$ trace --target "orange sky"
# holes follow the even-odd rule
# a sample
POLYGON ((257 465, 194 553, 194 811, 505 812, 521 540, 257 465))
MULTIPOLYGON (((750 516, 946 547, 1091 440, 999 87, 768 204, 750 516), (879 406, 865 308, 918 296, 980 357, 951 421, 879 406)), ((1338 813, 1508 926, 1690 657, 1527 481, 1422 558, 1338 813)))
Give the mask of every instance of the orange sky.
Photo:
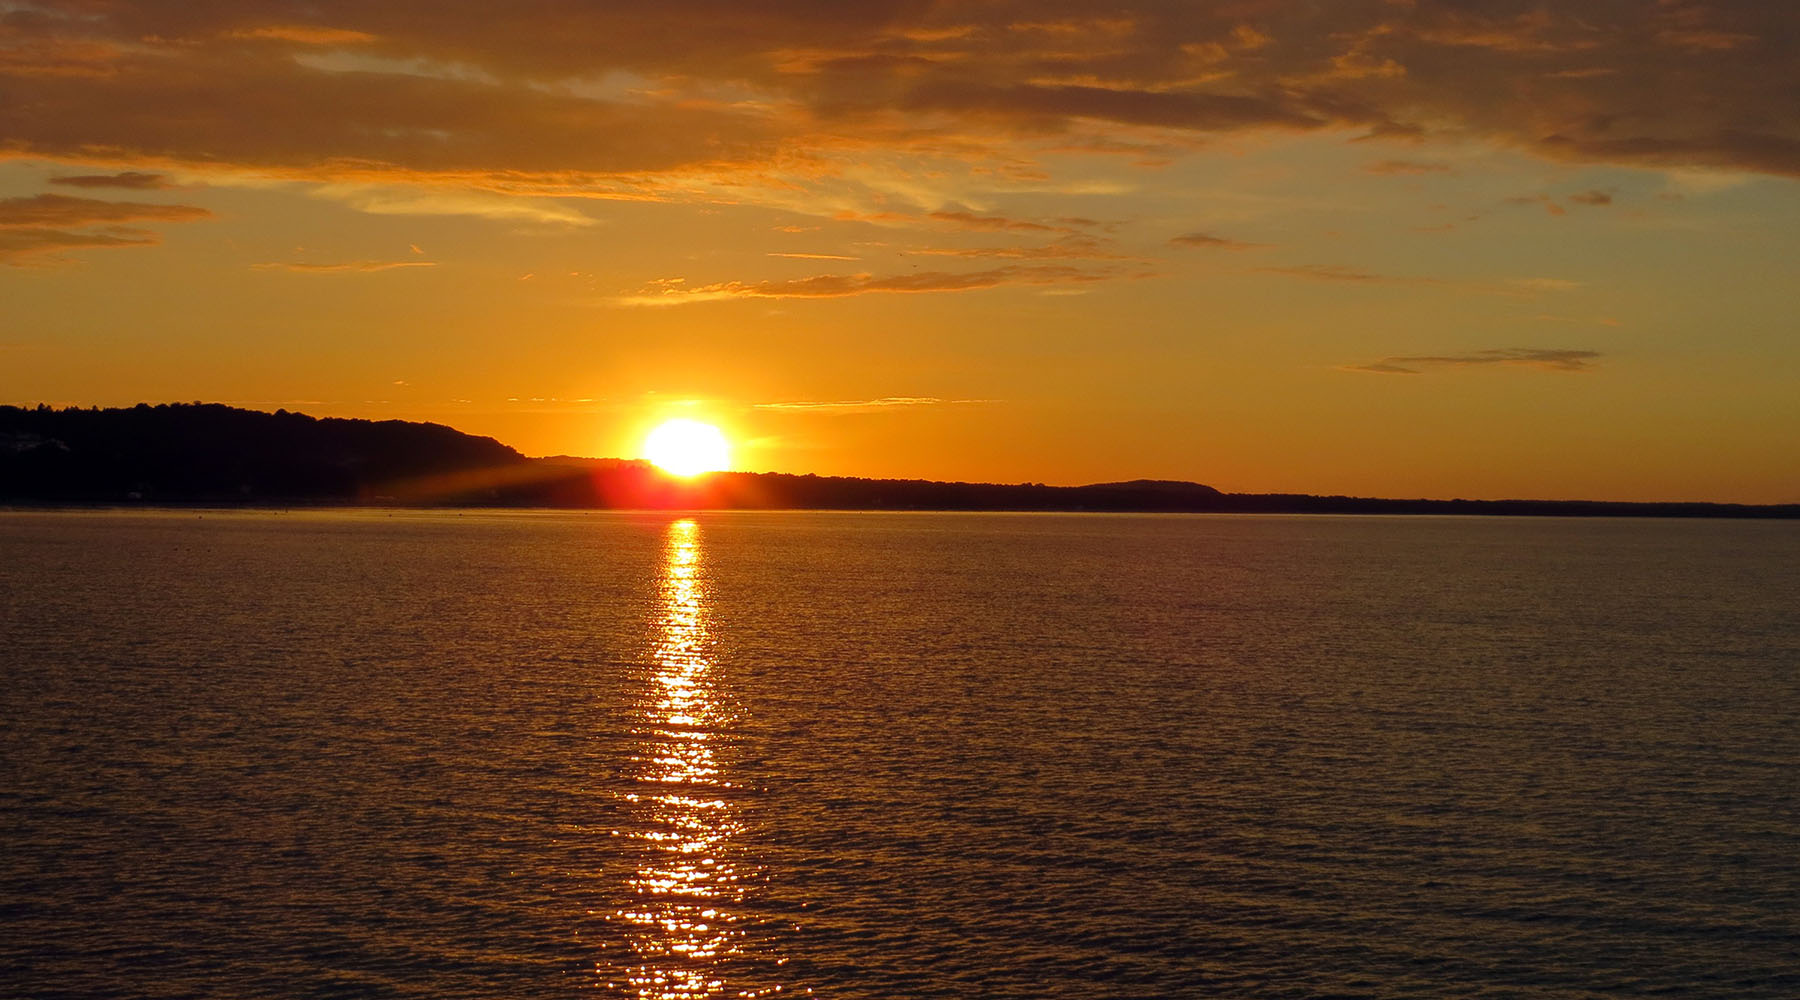
POLYGON ((1482 0, 1236 0, 1098 5, 1062 2, 517 3, 0 1, 0 402, 110 405, 194 399, 332 415, 435 420, 539 454, 632 455, 656 421, 691 416, 726 428, 741 469, 1069 484, 1140 477, 1191 479, 1226 489, 1410 496, 1800 501, 1800 103, 1800 11, 1759 0, 1596 0, 1578 5, 1482 0))

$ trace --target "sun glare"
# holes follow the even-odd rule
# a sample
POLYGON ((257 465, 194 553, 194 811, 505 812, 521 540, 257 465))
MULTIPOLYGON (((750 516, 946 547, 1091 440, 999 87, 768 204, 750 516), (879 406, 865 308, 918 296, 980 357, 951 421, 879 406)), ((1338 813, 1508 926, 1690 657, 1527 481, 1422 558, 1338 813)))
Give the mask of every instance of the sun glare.
POLYGON ((681 476, 691 476, 705 472, 726 470, 729 466, 729 447, 723 433, 713 425, 686 419, 666 421, 653 430, 646 440, 643 449, 644 457, 664 471, 681 476))

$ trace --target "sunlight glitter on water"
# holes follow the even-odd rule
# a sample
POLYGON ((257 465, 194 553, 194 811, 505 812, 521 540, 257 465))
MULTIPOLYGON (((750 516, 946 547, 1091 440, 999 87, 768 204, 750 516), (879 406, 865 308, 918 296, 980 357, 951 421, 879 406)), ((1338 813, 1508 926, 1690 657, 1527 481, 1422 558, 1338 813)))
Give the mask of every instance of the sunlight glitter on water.
POLYGON ((645 859, 625 887, 634 904, 616 911, 615 918, 625 922, 634 965, 613 971, 643 1000, 674 1000, 725 995, 730 986, 724 975, 726 961, 744 955, 744 935, 733 926, 740 920, 728 905, 742 903, 746 889, 735 856, 744 826, 724 792, 734 787, 722 773, 715 743, 731 720, 714 687, 704 595, 698 579, 699 527, 693 520, 672 522, 666 533, 659 641, 653 655, 654 672, 644 693, 638 743, 638 792, 626 795, 638 827, 629 835, 643 844, 645 859))

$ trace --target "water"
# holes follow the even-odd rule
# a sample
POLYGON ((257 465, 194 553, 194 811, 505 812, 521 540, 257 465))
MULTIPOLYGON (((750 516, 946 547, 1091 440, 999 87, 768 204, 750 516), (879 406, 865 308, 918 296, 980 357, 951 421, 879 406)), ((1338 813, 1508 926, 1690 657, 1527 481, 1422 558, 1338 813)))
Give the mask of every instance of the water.
POLYGON ((845 997, 1795 997, 1800 987, 1800 533, 1786 523, 1024 515, 293 513, 0 513, 0 994, 25 997, 845 997))

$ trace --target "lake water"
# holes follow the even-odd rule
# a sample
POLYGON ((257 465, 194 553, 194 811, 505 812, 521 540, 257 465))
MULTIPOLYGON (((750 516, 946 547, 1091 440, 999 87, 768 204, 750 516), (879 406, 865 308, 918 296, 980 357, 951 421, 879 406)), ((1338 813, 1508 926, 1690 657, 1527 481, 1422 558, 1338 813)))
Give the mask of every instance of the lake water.
POLYGON ((1800 524, 1630 520, 906 514, 188 513, 0 513, 0 995, 25 997, 1056 997, 1781 998, 1800 996, 1800 524))

